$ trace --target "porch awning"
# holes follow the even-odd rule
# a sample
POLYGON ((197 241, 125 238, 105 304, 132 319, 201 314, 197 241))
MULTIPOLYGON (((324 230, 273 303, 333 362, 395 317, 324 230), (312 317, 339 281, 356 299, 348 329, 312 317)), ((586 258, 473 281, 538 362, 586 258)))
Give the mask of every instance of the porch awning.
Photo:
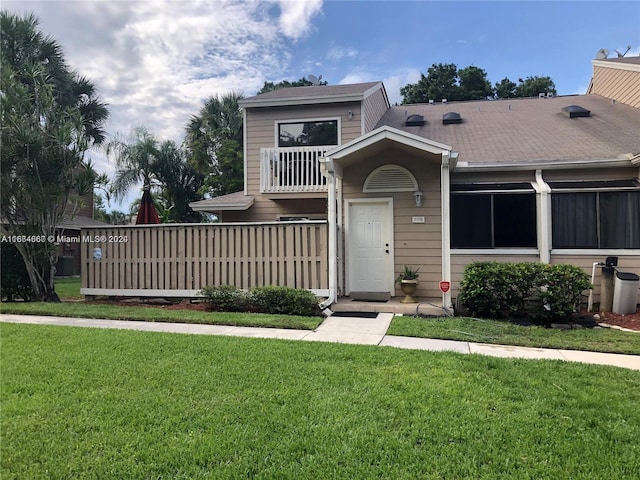
POLYGON ((436 142, 423 137, 388 126, 382 126, 370 132, 347 143, 332 149, 326 153, 326 158, 342 167, 347 167, 367 158, 372 154, 392 146, 412 153, 421 154, 425 153, 438 156, 440 160, 443 154, 447 154, 455 162, 457 156, 451 146, 436 142))
POLYGON ((253 205, 254 199, 254 195, 246 195, 243 191, 190 203, 189 205, 195 212, 215 213, 223 211, 243 211, 248 209, 253 205))

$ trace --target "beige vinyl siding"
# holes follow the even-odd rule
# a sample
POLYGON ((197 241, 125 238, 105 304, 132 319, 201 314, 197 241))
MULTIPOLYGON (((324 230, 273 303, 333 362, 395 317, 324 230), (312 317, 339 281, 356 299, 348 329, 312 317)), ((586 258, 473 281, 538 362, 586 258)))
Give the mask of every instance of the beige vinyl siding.
MULTIPOLYGON (((404 264, 420 267, 420 277, 416 295, 425 298, 440 298, 439 283, 442 279, 442 249, 440 175, 440 156, 434 156, 430 159, 413 157, 398 150, 388 150, 372 157, 344 171, 343 193, 344 199, 388 197, 393 197, 394 249, 394 271, 396 276, 401 272, 404 264), (388 163, 400 165, 406 168, 416 177, 419 187, 424 195, 422 207, 416 207, 413 192, 393 192, 363 193, 363 184, 367 177, 375 168, 388 163), (412 223, 412 216, 425 216, 425 223, 412 223)), ((402 295, 400 288, 396 287, 395 296, 402 295)))
POLYGON ((379 89, 365 99, 362 104, 363 118, 363 127, 364 129, 363 134, 367 133, 373 130, 377 123, 387 110, 388 106, 382 89, 379 89))
POLYGON ((637 87, 640 82, 640 72, 621 69, 598 66, 594 66, 592 84, 589 93, 599 95, 636 108, 640 108, 640 88, 637 87))
POLYGON ((300 199, 297 195, 295 199, 285 200, 256 199, 253 206, 249 209, 245 211, 226 211, 222 212, 222 221, 227 222, 266 222, 276 221, 282 216, 309 216, 313 219, 327 219, 327 202, 326 198, 308 198, 300 199))
POLYGON ((280 215, 297 215, 326 213, 326 194, 318 193, 313 195, 297 194, 292 194, 289 200, 279 200, 268 197, 260 193, 260 148, 276 148, 276 123, 280 121, 320 119, 321 118, 339 118, 340 142, 342 144, 360 136, 360 119, 361 111, 359 102, 345 102, 340 104, 299 106, 289 107, 274 107, 252 108, 247 109, 247 138, 245 139, 247 151, 247 193, 255 196, 254 205, 246 212, 225 212, 224 217, 227 221, 273 221, 280 215), (349 111, 353 112, 352 119, 348 115, 349 111))

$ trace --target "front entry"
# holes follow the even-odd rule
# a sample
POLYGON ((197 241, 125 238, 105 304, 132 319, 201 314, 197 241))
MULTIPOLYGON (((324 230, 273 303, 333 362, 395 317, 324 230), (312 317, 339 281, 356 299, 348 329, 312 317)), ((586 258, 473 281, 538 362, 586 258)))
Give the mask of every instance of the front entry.
POLYGON ((387 293, 392 295, 393 287, 393 256, 392 199, 374 199, 370 200, 347 200, 347 222, 346 243, 349 293, 357 292, 376 293, 387 293))

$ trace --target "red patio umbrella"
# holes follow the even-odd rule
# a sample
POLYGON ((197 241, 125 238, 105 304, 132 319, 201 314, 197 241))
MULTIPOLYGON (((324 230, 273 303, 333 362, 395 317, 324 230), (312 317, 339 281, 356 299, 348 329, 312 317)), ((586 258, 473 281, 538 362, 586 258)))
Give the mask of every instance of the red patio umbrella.
POLYGON ((136 224, 157 224, 161 223, 156 209, 148 188, 145 188, 143 194, 141 201, 139 210, 136 219, 136 224))

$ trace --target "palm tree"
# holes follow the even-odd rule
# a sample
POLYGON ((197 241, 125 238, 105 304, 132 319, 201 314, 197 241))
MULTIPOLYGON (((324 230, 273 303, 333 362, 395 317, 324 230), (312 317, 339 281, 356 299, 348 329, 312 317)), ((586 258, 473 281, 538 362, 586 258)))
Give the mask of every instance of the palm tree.
POLYGON ((133 129, 130 139, 114 138, 106 144, 106 154, 115 156, 116 174, 110 190, 116 199, 122 199, 131 187, 142 181, 143 188, 149 190, 155 186, 159 186, 160 182, 157 177, 158 166, 161 162, 159 144, 158 140, 143 125, 133 129))
POLYGON ((203 173, 208 173, 208 169, 215 163, 216 152, 225 140, 235 140, 241 147, 243 143, 243 119, 242 112, 239 106, 239 101, 244 97, 239 93, 233 92, 219 97, 211 97, 205 101, 198 115, 192 116, 187 126, 186 144, 191 164, 203 173))

